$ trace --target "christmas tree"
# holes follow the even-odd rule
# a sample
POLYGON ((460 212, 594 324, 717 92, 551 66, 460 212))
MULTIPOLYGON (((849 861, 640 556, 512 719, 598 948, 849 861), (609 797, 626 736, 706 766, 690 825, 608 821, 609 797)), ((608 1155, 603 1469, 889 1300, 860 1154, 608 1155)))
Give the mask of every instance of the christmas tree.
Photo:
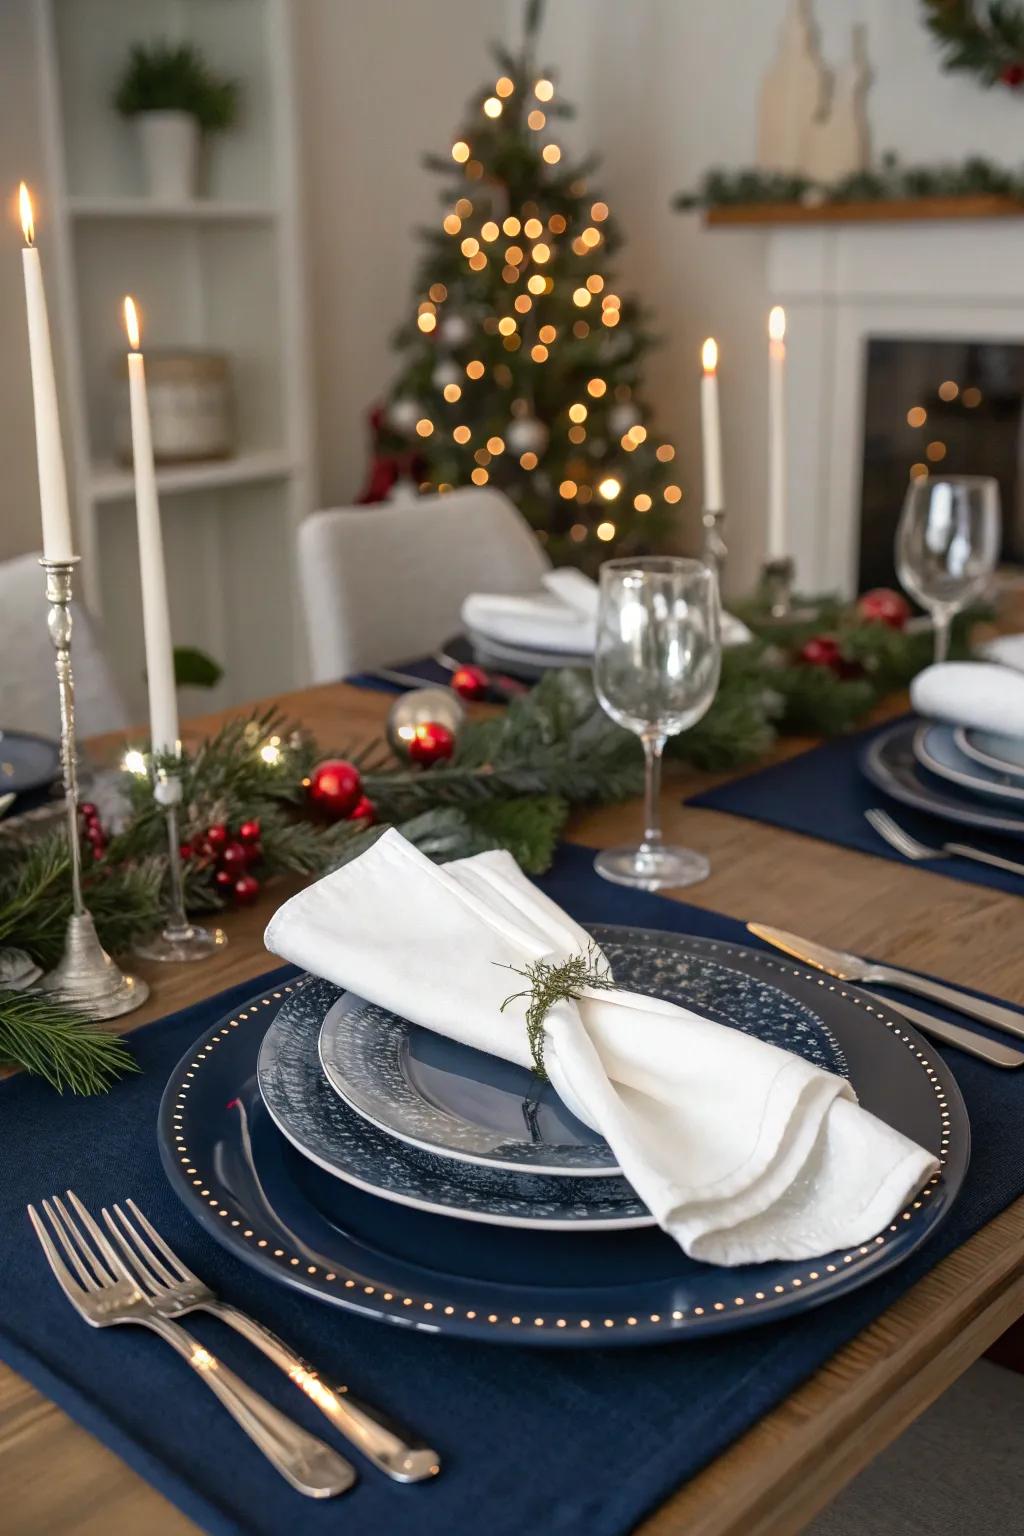
POLYGON ((394 339, 404 365, 383 410, 376 413, 377 458, 367 499, 378 499, 397 477, 407 475, 425 492, 473 484, 499 487, 520 507, 555 561, 593 567, 613 553, 640 553, 655 548, 676 516, 682 492, 675 478, 675 448, 652 430, 640 386, 641 364, 652 342, 640 307, 620 291, 609 265, 621 241, 608 207, 588 186, 593 164, 571 164, 553 129, 572 112, 558 98, 550 71, 536 66, 535 53, 542 3, 530 0, 521 52, 494 48, 501 76, 475 95, 448 157, 428 156, 427 167, 445 178, 444 213, 436 227, 422 231, 424 251, 415 289, 416 310, 394 339))

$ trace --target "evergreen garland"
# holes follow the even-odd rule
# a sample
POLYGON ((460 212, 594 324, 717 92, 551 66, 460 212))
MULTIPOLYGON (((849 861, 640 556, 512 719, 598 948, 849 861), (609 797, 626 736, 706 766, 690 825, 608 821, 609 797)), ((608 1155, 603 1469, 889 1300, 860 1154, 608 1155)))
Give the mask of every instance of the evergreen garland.
POLYGON ((782 174, 757 168, 725 169, 715 168, 707 171, 695 189, 678 194, 673 203, 678 210, 725 208, 739 206, 798 205, 809 208, 864 202, 906 201, 940 197, 1000 196, 1024 202, 1024 169, 1013 171, 977 155, 958 163, 929 166, 904 165, 893 152, 885 154, 877 167, 849 175, 833 183, 819 183, 805 176, 782 174))

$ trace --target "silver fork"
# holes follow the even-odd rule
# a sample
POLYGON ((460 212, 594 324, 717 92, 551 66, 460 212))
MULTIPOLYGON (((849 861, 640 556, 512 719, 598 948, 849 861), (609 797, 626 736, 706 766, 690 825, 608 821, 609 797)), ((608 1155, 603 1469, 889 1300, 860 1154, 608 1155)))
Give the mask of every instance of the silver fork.
POLYGON ((933 848, 921 842, 906 831, 884 810, 873 808, 865 812, 865 818, 881 838, 910 861, 921 862, 953 856, 957 856, 995 867, 1024 877, 1024 864, 1010 860, 974 847, 954 842, 942 843, 939 848, 933 848))
POLYGON ((91 1244, 57 1195, 42 1202, 42 1208, 71 1268, 65 1264, 43 1220, 31 1204, 27 1212, 54 1276, 71 1305, 93 1328, 132 1323, 149 1329, 165 1340, 194 1370, 273 1465, 300 1492, 314 1498, 328 1498, 352 1487, 356 1480, 355 1468, 334 1450, 282 1413, 196 1341, 181 1325, 160 1316, 120 1260, 118 1254, 81 1201, 69 1190, 66 1197, 92 1240, 91 1244))
POLYGON ((437 1452, 411 1436, 399 1423, 354 1398, 345 1388, 330 1388, 306 1362, 264 1326, 231 1304, 221 1301, 176 1255, 130 1197, 125 1203, 134 1218, 134 1224, 120 1204, 102 1211, 103 1220, 119 1245, 126 1264, 160 1316, 171 1319, 199 1309, 223 1320, 267 1356, 315 1403, 333 1425, 380 1470, 399 1483, 418 1482, 437 1474, 441 1467, 437 1452))

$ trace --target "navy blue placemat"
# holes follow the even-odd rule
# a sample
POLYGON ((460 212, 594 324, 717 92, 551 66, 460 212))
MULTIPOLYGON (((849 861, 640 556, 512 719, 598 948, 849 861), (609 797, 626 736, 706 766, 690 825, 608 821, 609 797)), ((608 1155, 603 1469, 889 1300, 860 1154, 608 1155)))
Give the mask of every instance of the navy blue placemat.
MULTIPOLYGON (((1019 860, 1022 847, 994 838, 974 828, 956 827, 893 801, 864 777, 859 765, 866 743, 895 724, 889 723, 830 741, 786 761, 743 776, 687 800, 689 804, 734 814, 905 864, 909 862, 883 842, 863 817, 868 807, 888 808, 902 827, 931 846, 951 838, 1019 860)), ((1020 876, 958 857, 926 862, 921 867, 948 877, 1022 895, 1024 891, 1020 876)))
MULTIPOLYGON (((476 1536, 523 1536, 624 1536, 647 1513, 781 1400, 942 1257, 1024 1192, 1024 1078, 949 1052, 971 1115, 974 1151, 966 1185, 946 1227, 906 1265, 855 1294, 789 1321, 719 1338, 638 1350, 545 1351, 450 1340, 389 1327, 317 1303, 244 1268, 193 1224, 163 1179, 153 1132, 164 1080, 192 1040, 268 981, 263 977, 136 1032, 132 1041, 143 1073, 118 1084, 107 1099, 63 1099, 23 1076, 0 1085, 4 1170, 0 1188, 0 1355, 210 1532, 273 1536, 287 1530, 355 1536, 476 1536), (319 1505, 292 1492, 263 1461, 207 1392, 161 1342, 131 1327, 94 1332, 81 1323, 54 1285, 25 1218, 25 1204, 70 1184, 92 1206, 131 1194, 189 1264, 218 1291, 271 1325, 331 1378, 392 1409, 428 1434, 446 1461, 442 1476, 429 1486, 398 1488, 367 1467, 354 1493, 319 1505)), ((593 873, 589 850, 563 847, 542 886, 578 919, 661 927, 734 942, 746 938, 740 923, 712 913, 606 884, 593 873)), ((194 1319, 197 1334, 283 1408, 329 1439, 333 1431, 267 1362, 211 1319, 194 1319)))
MULTIPOLYGON (((451 671, 430 658, 425 658, 396 666, 393 670, 421 680, 424 686, 435 685, 449 687, 451 682, 451 671)), ((372 671, 368 671, 347 676, 344 681, 353 686, 369 690, 400 694, 415 685, 400 683, 383 677, 372 671)))

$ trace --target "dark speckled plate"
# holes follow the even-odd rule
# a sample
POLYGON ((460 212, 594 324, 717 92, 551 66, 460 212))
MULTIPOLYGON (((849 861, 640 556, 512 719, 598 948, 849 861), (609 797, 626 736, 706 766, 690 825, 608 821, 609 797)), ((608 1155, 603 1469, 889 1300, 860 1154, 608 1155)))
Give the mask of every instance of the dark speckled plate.
MULTIPOLYGON (((327 1002, 319 1040, 320 1059, 328 1081, 349 1106, 381 1130, 411 1146, 452 1159, 524 1175, 606 1178, 620 1171, 606 1142, 569 1112, 553 1089, 523 1068, 424 1029, 337 987, 316 994, 327 1002)), ((799 1054, 827 1070, 846 1075, 846 1063, 838 1044, 817 1013, 766 981, 692 952, 668 933, 657 945, 607 937, 603 947, 617 981, 628 990, 657 994, 799 1054)), ((288 1029, 295 1014, 295 1028, 305 1037, 308 1003, 296 999, 284 1005, 272 1034, 288 1029)))
POLYGON ((885 1001, 765 951, 653 931, 595 930, 604 946, 617 934, 623 943, 678 946, 680 957, 706 957, 771 983, 816 1014, 835 1038, 862 1104, 937 1154, 942 1169, 886 1230, 857 1248, 809 1260, 724 1269, 691 1260, 658 1229, 608 1233, 525 1231, 448 1219, 378 1198, 320 1170, 277 1130, 259 1095, 255 1069, 260 1046, 289 989, 260 993, 202 1035, 171 1074, 160 1108, 158 1139, 166 1175, 186 1206, 212 1235, 244 1263, 311 1296, 408 1329, 523 1345, 598 1347, 668 1342, 739 1329, 803 1312, 861 1286, 903 1261, 936 1231, 959 1193, 969 1157, 969 1128, 962 1098, 944 1059, 885 1001))

